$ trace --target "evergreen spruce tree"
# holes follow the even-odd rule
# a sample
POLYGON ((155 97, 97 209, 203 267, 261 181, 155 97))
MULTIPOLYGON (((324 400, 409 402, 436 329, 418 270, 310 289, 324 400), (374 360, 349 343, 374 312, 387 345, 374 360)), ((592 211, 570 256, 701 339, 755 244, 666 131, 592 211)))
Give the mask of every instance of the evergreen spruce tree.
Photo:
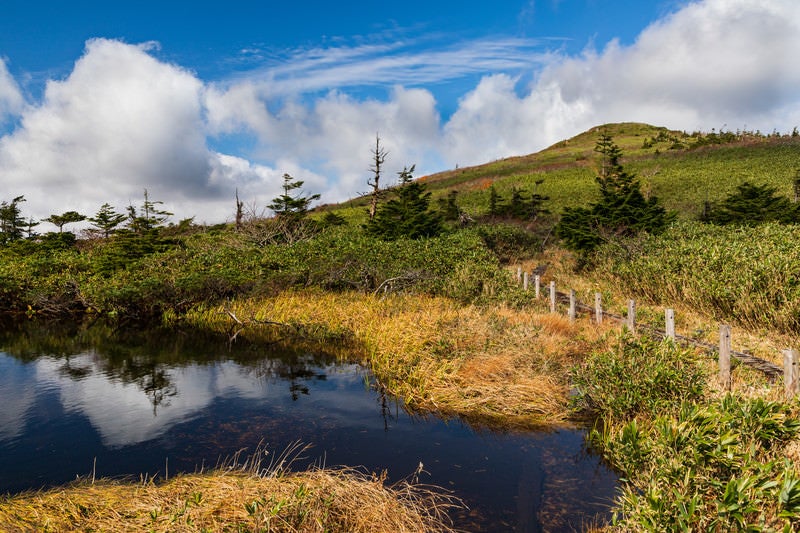
POLYGON ((24 235, 23 230, 29 225, 21 215, 20 203, 25 201, 24 194, 11 200, 10 202, 4 201, 0 204, 0 242, 5 243, 16 241, 22 239, 24 235))
POLYGON ((147 189, 144 189, 144 200, 139 210, 131 204, 128 208, 128 229, 139 235, 149 233, 162 226, 173 213, 164 210, 158 207, 164 203, 161 201, 150 201, 147 189))
POLYGON ((86 216, 74 211, 68 211, 59 215, 52 214, 48 217, 43 219, 43 221, 51 223, 59 228, 59 233, 63 233, 63 226, 70 223, 80 222, 86 220, 86 216))
POLYGON ((458 194, 458 190, 450 190, 446 198, 438 198, 439 206, 439 210, 443 219, 447 221, 455 221, 460 219, 461 211, 456 202, 456 198, 458 194))
POLYGON ((87 219, 97 231, 101 232, 106 239, 113 233, 115 232, 117 227, 124 222, 127 217, 125 214, 117 213, 111 205, 105 202, 94 216, 87 219))
POLYGON ((614 238, 631 236, 641 231, 652 233, 659 233, 675 218, 675 213, 667 213, 655 197, 645 198, 641 191, 641 185, 635 175, 627 172, 620 162, 622 152, 609 135, 602 134, 594 149, 602 156, 596 180, 600 188, 600 200, 585 207, 565 208, 555 231, 568 248, 583 253, 588 253, 604 242, 614 238))
POLYGON ((766 222, 777 222, 787 224, 800 223, 800 205, 792 202, 786 197, 776 195, 777 188, 767 185, 753 185, 747 181, 737 187, 737 191, 729 196, 718 206, 710 205, 701 218, 702 221, 722 225, 730 224, 755 225, 766 222))
POLYGON ((491 217, 497 217, 502 216, 505 212, 505 207, 503 199, 496 190, 494 184, 492 184, 489 189, 489 204, 488 215, 491 217))
POLYGON ((414 181, 412 174, 415 168, 413 165, 410 169, 405 168, 399 173, 400 185, 394 192, 396 197, 379 207, 374 218, 367 224, 366 231, 370 235, 387 240, 395 240, 402 237, 415 239, 419 238, 437 236, 442 230, 441 219, 439 215, 429 210, 431 192, 426 192, 424 184, 414 181))
POLYGON ((277 217, 286 221, 297 222, 305 218, 312 202, 320 198, 319 194, 308 196, 297 194, 291 192, 302 188, 304 181, 296 180, 286 172, 283 176, 283 194, 273 199, 267 207, 274 212, 277 217))

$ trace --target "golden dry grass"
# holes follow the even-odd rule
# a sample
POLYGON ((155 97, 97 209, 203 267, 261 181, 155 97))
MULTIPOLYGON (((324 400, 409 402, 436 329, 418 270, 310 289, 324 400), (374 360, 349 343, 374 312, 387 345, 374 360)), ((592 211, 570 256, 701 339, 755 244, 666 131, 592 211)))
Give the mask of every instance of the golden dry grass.
MULTIPOLYGON (((513 309, 501 306, 490 309, 461 305, 450 300, 420 295, 393 295, 383 298, 355 293, 328 293, 317 291, 286 292, 266 299, 231 302, 228 309, 241 319, 245 317, 300 325, 305 334, 323 339, 348 337, 361 347, 361 353, 350 356, 361 359, 371 367, 379 383, 414 409, 516 427, 535 427, 543 424, 564 423, 569 417, 568 400, 570 368, 602 339, 604 330, 588 323, 571 324, 567 319, 527 309, 513 309)), ((219 307, 191 312, 185 319, 197 326, 225 329, 231 320, 219 307)), ((241 334, 257 335, 256 328, 241 334)))
POLYGON ((382 531, 403 532, 442 532, 453 531, 447 512, 461 503, 437 490, 404 481, 387 487, 382 478, 357 471, 314 469, 304 472, 264 476, 238 469, 221 469, 210 473, 181 475, 164 482, 80 481, 66 487, 0 498, 0 530, 7 532, 51 531, 166 532, 366 532, 382 531))

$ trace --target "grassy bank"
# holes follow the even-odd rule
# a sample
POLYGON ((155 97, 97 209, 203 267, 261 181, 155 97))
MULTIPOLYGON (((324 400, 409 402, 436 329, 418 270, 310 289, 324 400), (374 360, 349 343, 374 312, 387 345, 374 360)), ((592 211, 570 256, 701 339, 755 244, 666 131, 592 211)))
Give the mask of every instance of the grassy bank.
POLYGON ((248 324, 239 335, 259 335, 259 329, 270 331, 283 326, 264 326, 265 320, 292 325, 286 332, 299 331, 310 338, 353 341, 360 351, 359 357, 371 368, 381 385, 414 409, 513 427, 534 427, 542 424, 561 423, 569 418, 568 398, 570 368, 593 346, 602 342, 603 330, 591 326, 572 324, 565 318, 523 309, 495 306, 488 308, 460 304, 449 299, 420 295, 393 295, 383 298, 351 292, 335 294, 319 291, 285 292, 274 297, 235 301, 226 306, 205 307, 192 310, 180 319, 192 326, 227 332, 235 323, 228 312, 248 324))
POLYGON ((440 490, 402 481, 388 486, 380 476, 347 469, 314 469, 294 474, 276 467, 261 469, 260 460, 242 467, 224 468, 206 473, 179 475, 168 480, 128 482, 111 480, 83 480, 57 489, 0 497, 0 530, 9 531, 243 532, 364 532, 385 531, 408 532, 442 532, 453 531, 447 512, 461 504, 440 490))
POLYGON ((578 394, 574 401, 576 406, 600 416, 601 420, 590 439, 623 478, 622 489, 615 502, 615 519, 610 529, 616 531, 796 531, 800 523, 800 472, 797 467, 800 412, 797 401, 786 402, 780 399, 781 387, 755 395, 749 388, 736 386, 731 394, 715 389, 711 364, 697 353, 665 342, 622 336, 616 346, 594 352, 574 371, 578 394))

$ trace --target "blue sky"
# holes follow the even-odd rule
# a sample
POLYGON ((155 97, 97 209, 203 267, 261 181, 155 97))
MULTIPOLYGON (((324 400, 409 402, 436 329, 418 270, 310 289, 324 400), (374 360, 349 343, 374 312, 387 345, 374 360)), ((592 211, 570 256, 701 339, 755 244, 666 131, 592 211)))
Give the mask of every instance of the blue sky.
POLYGON ((788 131, 800 123, 800 66, 800 3, 795 0, 549 0, 357 2, 113 2, 85 1, 37 3, 0 0, 0 201, 25 194, 25 214, 39 218, 73 209, 92 215, 106 201, 121 210, 139 201, 144 187, 180 218, 194 216, 203 223, 231 219, 234 190, 258 213, 277 194, 284 171, 304 180, 309 193, 321 193, 325 202, 341 201, 366 191, 370 149, 378 132, 389 152, 388 172, 416 163, 418 175, 532 152, 604 122, 639 121, 680 129, 743 128, 788 131))

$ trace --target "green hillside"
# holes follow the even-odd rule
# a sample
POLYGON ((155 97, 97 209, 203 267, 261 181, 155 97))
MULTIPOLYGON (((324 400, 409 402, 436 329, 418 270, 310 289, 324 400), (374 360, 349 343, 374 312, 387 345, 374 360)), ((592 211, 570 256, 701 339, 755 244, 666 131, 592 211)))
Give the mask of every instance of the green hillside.
POLYGON ((659 197, 669 210, 677 210, 682 218, 697 218, 704 201, 716 201, 725 197, 744 181, 775 186, 781 194, 792 195, 792 183, 800 164, 800 136, 761 135, 756 133, 690 134, 638 123, 621 123, 599 126, 534 154, 508 158, 477 166, 446 171, 422 178, 436 197, 445 195, 450 189, 458 190, 458 204, 473 216, 484 214, 488 208, 488 188, 493 184, 500 195, 508 197, 513 186, 533 191, 538 180, 544 180, 536 191, 550 197, 550 210, 557 214, 563 207, 582 205, 596 199, 595 168, 597 157, 593 150, 601 131, 607 131, 624 153, 623 165, 638 175, 645 193, 659 197))

